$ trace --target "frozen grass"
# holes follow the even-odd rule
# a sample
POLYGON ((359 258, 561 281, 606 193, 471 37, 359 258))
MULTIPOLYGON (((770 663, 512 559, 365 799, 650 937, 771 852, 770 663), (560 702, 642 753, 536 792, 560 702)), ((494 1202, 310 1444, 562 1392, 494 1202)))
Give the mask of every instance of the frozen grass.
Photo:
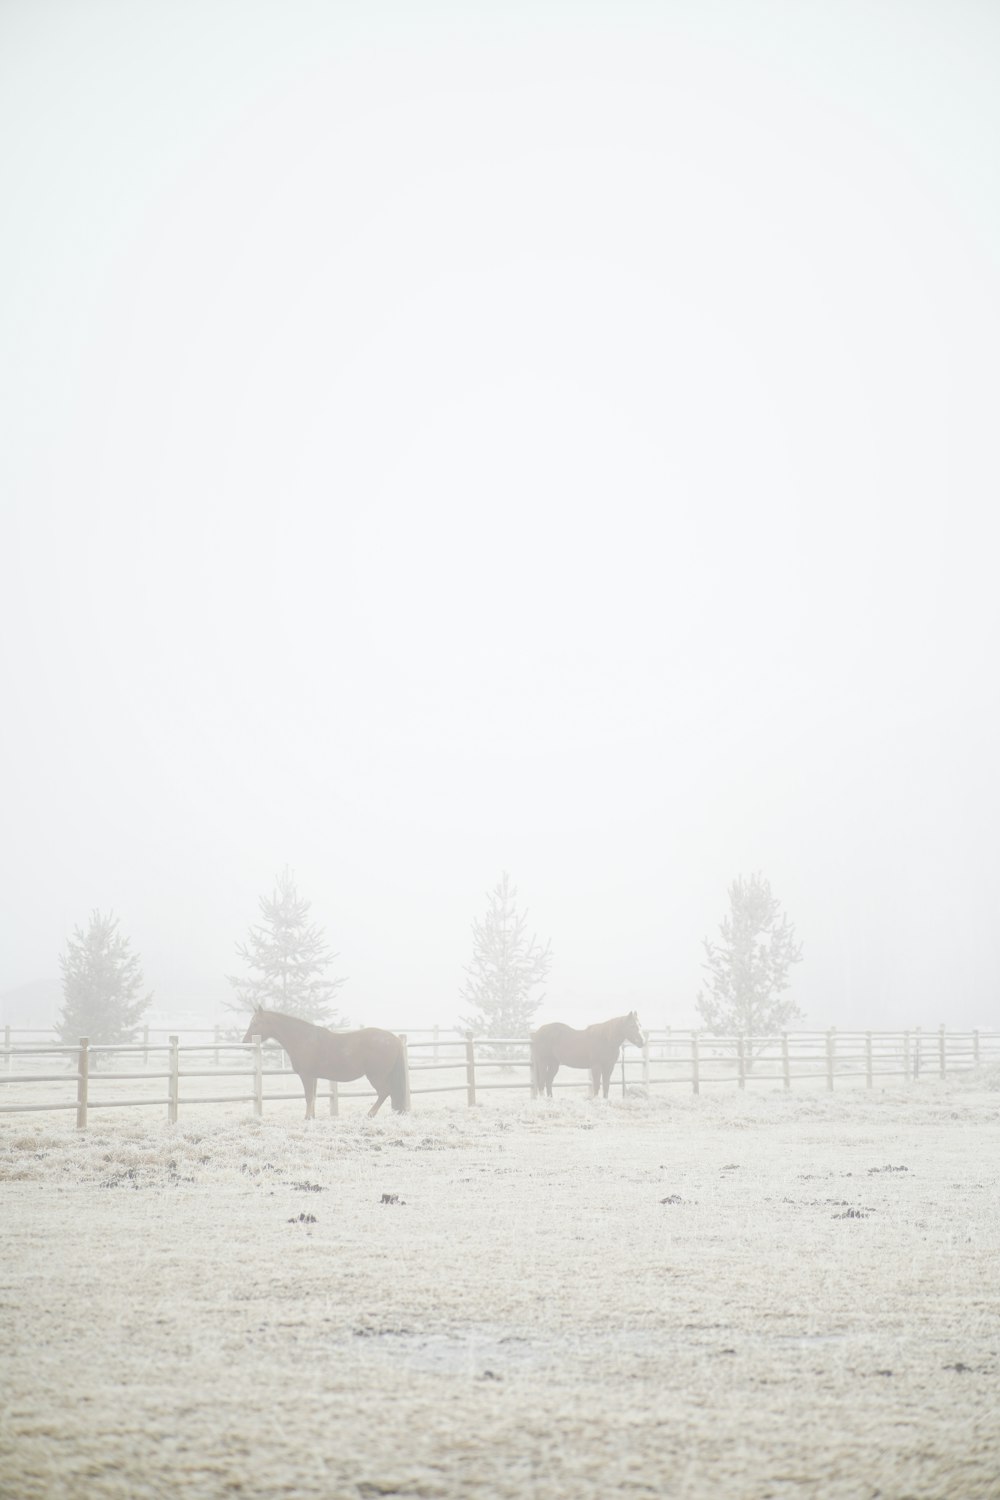
POLYGON ((995 1497, 1000 1495, 1000 1290, 1000 1098, 987 1077, 888 1092, 796 1095, 761 1093, 500 1104, 376 1119, 224 1118, 208 1109, 174 1127, 113 1113, 77 1135, 66 1118, 10 1117, 0 1124, 2 1315, 0 1319, 0 1494, 26 1500, 121 1497, 559 1497, 604 1500, 613 1493, 687 1497, 995 1497))

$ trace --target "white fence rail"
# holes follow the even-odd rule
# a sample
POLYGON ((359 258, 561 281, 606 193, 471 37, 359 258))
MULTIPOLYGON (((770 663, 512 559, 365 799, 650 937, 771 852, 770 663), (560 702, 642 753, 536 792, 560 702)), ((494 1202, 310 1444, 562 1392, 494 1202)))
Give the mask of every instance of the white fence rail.
MULTIPOLYGON (((212 1032, 210 1041, 185 1043, 176 1032, 164 1044, 149 1037, 131 1046, 95 1046, 84 1037, 77 1045, 14 1045, 7 1032, 0 1055, 0 1114, 75 1110, 77 1127, 85 1128, 90 1111, 114 1108, 165 1108, 168 1122, 175 1123, 182 1108, 224 1104, 248 1105, 260 1116, 268 1102, 304 1099, 300 1084, 278 1048, 222 1040, 212 1032), (282 1079, 280 1090, 264 1082, 282 1079), (24 1084, 30 1097, 16 1098, 24 1084), (122 1092, 122 1083, 142 1085, 122 1092)), ((832 1090, 839 1084, 873 1087, 878 1079, 912 1084, 927 1076, 943 1078, 958 1071, 1000 1064, 1000 1030, 950 1031, 943 1026, 934 1031, 799 1031, 772 1037, 719 1037, 688 1031, 651 1031, 643 1048, 624 1048, 614 1088, 622 1093, 678 1087, 698 1093, 713 1086, 804 1085, 832 1090)), ((465 1103, 474 1107, 485 1093, 501 1090, 533 1095, 529 1038, 489 1039, 438 1030, 405 1036, 410 1096, 465 1094, 465 1103)), ((331 1115, 339 1113, 341 1100, 375 1097, 363 1083, 349 1088, 333 1083, 316 1097, 328 1100, 331 1115)), ((580 1069, 561 1069, 553 1087, 589 1092, 589 1075, 580 1069)))
MULTIPOLYGON (((144 1055, 144 1067, 148 1061, 148 1052, 158 1046, 157 1038, 165 1039, 161 1045, 166 1045, 170 1037, 176 1036, 180 1045, 208 1046, 210 1038, 212 1053, 237 1039, 245 1029, 246 1023, 235 1020, 229 1023, 220 1023, 204 1027, 190 1027, 179 1024, 161 1027, 145 1025, 138 1029, 136 1045, 140 1045, 144 1055)), ((42 1047, 59 1042, 59 1036, 53 1027, 38 1028, 18 1027, 7 1024, 3 1028, 3 1045, 0 1049, 0 1056, 23 1047, 42 1047)), ((407 1034, 412 1038, 424 1038, 431 1043, 436 1058, 442 1043, 464 1037, 465 1033, 455 1028, 435 1026, 430 1028, 407 1028, 407 1034)), ((353 1025, 346 1029, 358 1029, 353 1025)), ((214 1063, 218 1067, 218 1056, 214 1063)))

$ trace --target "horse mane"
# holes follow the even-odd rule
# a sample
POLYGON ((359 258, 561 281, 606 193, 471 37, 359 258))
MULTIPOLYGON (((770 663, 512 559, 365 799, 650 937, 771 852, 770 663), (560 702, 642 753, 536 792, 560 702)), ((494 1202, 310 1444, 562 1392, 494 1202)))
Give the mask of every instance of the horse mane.
POLYGON ((292 1029, 306 1035, 317 1030, 326 1030, 327 1028, 318 1026, 314 1023, 293 1015, 264 1007, 257 1007, 253 1015, 277 1020, 284 1024, 290 1025, 292 1029))
POLYGON ((621 1016, 613 1017, 603 1022, 592 1023, 590 1027, 584 1028, 585 1030, 598 1029, 602 1028, 610 1030, 623 1024, 627 1024, 631 1018, 632 1013, 630 1012, 621 1016))

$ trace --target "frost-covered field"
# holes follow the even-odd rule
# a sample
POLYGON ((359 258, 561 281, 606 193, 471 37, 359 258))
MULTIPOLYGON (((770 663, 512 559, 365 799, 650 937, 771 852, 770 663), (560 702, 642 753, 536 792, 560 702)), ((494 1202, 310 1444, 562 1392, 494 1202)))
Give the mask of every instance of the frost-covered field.
POLYGON ((297 1106, 264 1121, 195 1108, 176 1128, 117 1112, 77 1135, 68 1116, 7 1118, 0 1126, 0 1256, 2 1260, 0 1492, 6 1498, 202 1497, 543 1496, 601 1500, 616 1493, 690 1497, 979 1497, 1000 1496, 1000 1094, 983 1075, 963 1086, 932 1083, 886 1092, 721 1094, 587 1103, 579 1099, 428 1109, 409 1117, 300 1120, 297 1106))

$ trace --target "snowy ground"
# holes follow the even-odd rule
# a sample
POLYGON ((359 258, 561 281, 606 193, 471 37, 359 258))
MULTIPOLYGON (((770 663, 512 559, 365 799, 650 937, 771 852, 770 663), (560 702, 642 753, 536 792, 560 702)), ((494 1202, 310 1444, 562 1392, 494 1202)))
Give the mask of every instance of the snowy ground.
POLYGON ((301 1120, 297 1104, 263 1120, 195 1105, 177 1127, 118 1110, 76 1134, 70 1115, 0 1119, 0 1495, 25 1500, 121 1497, 549 1497, 602 1500, 613 1494, 691 1497, 1000 1497, 1000 1094, 995 1076, 835 1095, 758 1092, 526 1104, 498 1093, 479 1109, 437 1107, 406 1117, 301 1120))

